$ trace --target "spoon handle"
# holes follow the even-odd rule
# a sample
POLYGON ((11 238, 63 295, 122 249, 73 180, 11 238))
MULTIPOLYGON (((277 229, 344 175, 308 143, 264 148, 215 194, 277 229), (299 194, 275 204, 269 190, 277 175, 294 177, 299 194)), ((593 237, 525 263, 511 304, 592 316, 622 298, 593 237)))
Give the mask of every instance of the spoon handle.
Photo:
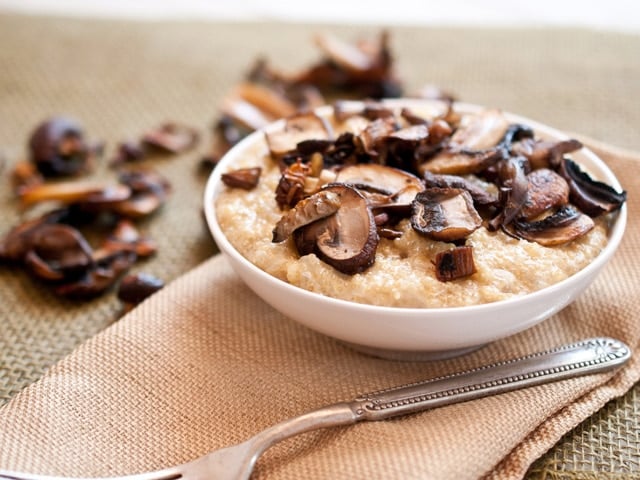
POLYGON ((351 407, 356 414, 358 420, 379 420, 473 399, 582 375, 606 371, 627 361, 631 355, 629 347, 620 341, 605 337, 598 337, 559 347, 555 349, 497 363, 458 373, 429 380, 373 392, 360 396, 351 402, 351 407))

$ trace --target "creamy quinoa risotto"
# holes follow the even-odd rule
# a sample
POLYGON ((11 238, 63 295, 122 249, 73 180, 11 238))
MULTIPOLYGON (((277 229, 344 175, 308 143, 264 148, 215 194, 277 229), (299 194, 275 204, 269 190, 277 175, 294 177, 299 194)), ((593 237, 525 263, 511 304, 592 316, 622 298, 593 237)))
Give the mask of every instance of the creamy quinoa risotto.
MULTIPOLYGON (((367 304, 398 307, 449 307, 475 305, 499 301, 533 292, 561 281, 583 268, 597 256, 607 243, 607 224, 609 215, 597 215, 589 231, 568 242, 550 246, 514 236, 503 228, 488 229, 485 224, 464 236, 464 245, 472 247, 474 268, 471 273, 449 281, 443 281, 434 274, 436 256, 461 244, 459 240, 447 241, 435 240, 415 229, 410 218, 402 218, 393 225, 393 236, 379 235, 373 264, 356 273, 343 273, 313 253, 300 255, 292 235, 279 243, 273 242, 274 228, 291 207, 282 207, 276 202, 275 194, 282 176, 282 163, 275 160, 266 137, 245 149, 245 154, 230 169, 262 167, 257 185, 251 189, 223 187, 216 201, 216 212, 219 225, 232 245, 252 263, 275 277, 307 290, 332 297, 367 304)), ((344 121, 333 120, 332 133, 336 137, 343 131, 353 130, 353 116, 344 121)))

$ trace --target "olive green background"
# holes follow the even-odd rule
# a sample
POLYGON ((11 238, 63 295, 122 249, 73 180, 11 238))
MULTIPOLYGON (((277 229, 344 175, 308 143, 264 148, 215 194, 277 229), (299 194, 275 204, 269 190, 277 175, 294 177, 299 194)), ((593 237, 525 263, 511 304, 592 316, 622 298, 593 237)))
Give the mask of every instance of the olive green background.
MULTIPOLYGON (((170 178, 175 192, 163 210, 140 226, 160 243, 158 256, 134 267, 171 281, 217 252, 201 218, 201 197, 207 174, 198 169, 199 159, 208 150, 208 133, 221 99, 243 75, 257 55, 265 55, 276 66, 292 72, 319 58, 310 38, 314 32, 327 29, 348 39, 378 31, 372 27, 307 26, 283 24, 143 23, 0 15, 0 156, 6 159, 0 162, 0 235, 20 220, 20 209, 11 191, 8 176, 12 164, 25 156, 26 139, 37 122, 54 113, 68 113, 83 122, 90 138, 107 141, 106 159, 111 155, 116 141, 139 136, 145 129, 167 120, 181 121, 202 129, 203 140, 197 149, 179 156, 154 158, 148 162, 170 178)), ((640 150, 640 36, 583 30, 551 29, 471 29, 402 27, 390 29, 398 72, 410 93, 425 83, 435 83, 454 93, 462 101, 501 107, 569 132, 577 132, 622 148, 640 150)), ((0 405, 41 376, 45 370, 88 338, 118 320, 122 308, 112 292, 92 302, 74 302, 58 299, 15 267, 0 267, 0 405)), ((640 474, 640 389, 636 386, 625 396, 611 403, 562 439, 560 443, 530 468, 529 478, 623 478, 640 474)), ((108 177, 114 174, 103 164, 94 175, 108 177)))

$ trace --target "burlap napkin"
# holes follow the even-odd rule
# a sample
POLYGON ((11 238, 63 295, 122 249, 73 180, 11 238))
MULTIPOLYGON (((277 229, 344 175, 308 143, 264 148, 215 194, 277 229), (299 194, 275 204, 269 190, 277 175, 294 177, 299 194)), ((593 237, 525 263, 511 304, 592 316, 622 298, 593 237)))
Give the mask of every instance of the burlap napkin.
MULTIPOLYGON (((349 399, 358 393, 424 379, 551 347, 590 336, 608 335, 625 341, 637 351, 640 333, 635 306, 640 290, 637 280, 640 220, 635 214, 639 205, 640 177, 627 174, 638 170, 639 157, 599 145, 594 146, 621 179, 629 193, 629 223, 625 238, 615 258, 583 296, 562 312, 530 330, 492 344, 472 354, 447 361, 427 363, 394 362, 365 356, 287 319, 262 302, 235 275, 223 257, 216 256, 166 287, 111 327, 88 341, 0 410, 0 468, 61 475, 90 476, 125 474, 165 467, 194 458, 216 448, 238 442, 283 419, 332 402, 349 399)), ((613 398, 626 392, 640 376, 640 357, 636 356, 620 371, 563 381, 391 420, 305 434, 273 448, 259 461, 255 478, 442 478, 522 478, 531 462, 552 446, 561 436, 613 398)))

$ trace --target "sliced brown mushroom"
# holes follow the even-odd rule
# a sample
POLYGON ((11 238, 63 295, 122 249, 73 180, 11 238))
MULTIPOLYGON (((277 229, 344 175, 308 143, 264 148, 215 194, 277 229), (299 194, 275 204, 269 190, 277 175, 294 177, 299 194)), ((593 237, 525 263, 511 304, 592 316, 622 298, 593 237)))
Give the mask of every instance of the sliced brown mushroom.
POLYGON ((173 122, 167 122, 156 127, 143 134, 142 141, 145 145, 173 154, 181 153, 189 150, 197 144, 199 139, 199 134, 197 130, 189 126, 173 122))
POLYGON ((88 269, 92 264, 92 250, 87 241, 78 230, 67 225, 59 224, 43 224, 31 235, 29 249, 25 258, 25 263, 32 273, 43 280, 62 280, 66 278, 74 277, 88 269))
POLYGON ((457 188, 465 190, 469 192, 475 205, 480 206, 491 206, 496 205, 498 201, 498 197, 496 193, 485 188, 465 177, 454 175, 436 174, 426 171, 423 176, 426 187, 451 188, 457 188))
POLYGON ((589 216, 584 214, 570 204, 561 206, 554 214, 548 216, 541 220, 537 221, 528 222, 524 220, 515 220, 507 230, 507 232, 524 239, 538 243, 544 246, 555 246, 567 243, 589 232, 594 226, 594 222, 589 216))
POLYGON ((378 145, 396 130, 396 121, 392 118, 384 117, 370 122, 366 128, 359 134, 355 136, 355 142, 358 148, 363 152, 373 157, 377 157, 379 153, 377 149, 378 145))
MULTIPOLYGON (((387 205, 406 206, 410 205, 418 192, 424 190, 424 186, 420 179, 412 174, 402 170, 384 165, 374 164, 356 164, 344 168, 339 171, 336 177, 336 182, 351 184, 366 192, 367 188, 386 193, 381 198, 381 205, 387 205)), ((378 203, 374 206, 381 206, 378 203)))
POLYGON ((373 265, 379 239, 373 214, 368 206, 366 199, 356 190, 349 186, 341 184, 335 184, 325 187, 324 191, 330 191, 340 198, 340 208, 333 214, 294 231, 294 239, 300 255, 314 253, 323 261, 343 273, 351 275, 362 272, 373 265))
POLYGON ((480 151, 489 149, 499 144, 504 137, 509 127, 509 122, 501 111, 496 109, 487 109, 477 114, 464 117, 459 127, 451 137, 450 142, 451 147, 472 151, 480 151))
POLYGON ((60 295, 72 298, 92 298, 101 294, 113 286, 121 275, 129 269, 134 264, 137 257, 134 252, 122 250, 118 250, 114 252, 109 251, 97 250, 93 256, 94 264, 78 279, 72 282, 66 283, 55 287, 55 292, 60 295))
POLYGON ((294 207, 282 216, 273 230, 273 242, 278 243, 285 240, 297 229, 305 225, 334 214, 340 207, 342 200, 342 196, 333 189, 323 189, 317 193, 306 198, 297 203, 294 207))
POLYGON ((412 204, 411 224, 415 230, 435 240, 451 242, 463 239, 469 235, 482 225, 482 220, 473 205, 472 197, 466 190, 454 188, 428 188, 418 194, 412 204))
POLYGON ((439 281, 446 282, 469 276, 476 272, 476 269, 473 256, 473 246, 457 246, 445 251, 440 252, 436 255, 434 263, 436 271, 436 277, 439 281))
POLYGON ((494 165, 504 158, 505 154, 504 150, 499 148, 482 151, 463 151, 445 148, 442 152, 420 163, 417 168, 419 174, 423 175, 427 172, 438 174, 462 175, 475 174, 481 172, 494 165))
POLYGON ((272 156, 277 159, 296 149, 297 144, 305 140, 329 140, 333 138, 333 131, 327 120, 313 113, 304 113, 291 116, 285 121, 282 129, 278 130, 272 130, 265 133, 267 143, 272 156))
POLYGON ((134 170, 122 172, 119 177, 120 182, 131 189, 132 195, 127 199, 111 204, 109 209, 114 212, 129 218, 139 218, 150 215, 157 210, 163 205, 171 190, 171 186, 168 180, 155 171, 146 169, 148 170, 134 170))
POLYGON ((500 185, 502 196, 502 203, 503 209, 501 218, 502 224, 508 224, 516 218, 520 213, 527 200, 529 183, 527 177, 527 165, 526 160, 522 157, 511 157, 500 163, 499 168, 500 185))
POLYGON ((33 236, 43 225, 55 224, 68 215, 67 209, 58 209, 33 219, 27 221, 11 229, 0 241, 0 261, 14 262, 18 262, 22 261, 27 253, 31 248, 33 236))
POLYGON ((571 159, 565 158, 561 163, 559 172, 569 184, 571 202, 575 204, 583 212, 592 217, 596 217, 619 209, 626 200, 626 191, 618 192, 608 184, 595 180, 585 172, 571 159))
POLYGON ((85 139, 83 130, 78 122, 70 118, 62 116, 55 116, 39 124, 30 136, 29 147, 31 159, 35 164, 42 175, 46 177, 69 176, 89 171, 92 167, 91 163, 96 149, 88 145, 85 139))
POLYGON ((527 220, 532 220, 539 215, 551 208, 560 206, 569 202, 569 187, 566 181, 560 175, 549 169, 543 168, 530 172, 527 176, 528 185, 526 202, 523 205, 519 215, 527 220))
POLYGON ((353 45, 345 42, 332 35, 326 34, 316 35, 316 43, 326 56, 342 68, 349 71, 361 72, 365 72, 372 68, 373 65, 372 58, 364 52, 353 45))
POLYGON ((22 202, 26 207, 37 203, 51 201, 67 204, 84 202, 96 204, 101 203, 110 203, 122 201, 128 199, 131 194, 131 189, 125 185, 102 182, 84 181, 70 181, 66 182, 41 184, 21 190, 19 196, 22 202))
POLYGON ((157 243, 147 236, 143 236, 131 221, 127 219, 123 219, 118 222, 114 230, 107 238, 102 248, 110 251, 123 250, 134 251, 138 257, 149 257, 157 252, 157 243))
POLYGON ((221 175, 221 179, 224 184, 231 188, 239 188, 247 190, 253 190, 258 184, 262 171, 262 167, 252 167, 250 168, 243 168, 230 171, 221 175))
POLYGON ((123 277, 118 288, 117 298, 129 306, 137 305, 150 296, 164 287, 164 282, 160 279, 152 275, 144 273, 130 274, 123 277))
POLYGON ((545 168, 557 169, 560 165, 564 154, 579 150, 583 145, 577 140, 571 139, 560 141, 550 141, 531 138, 525 138, 510 145, 513 154, 523 156, 528 159, 533 170, 545 168))
POLYGON ((264 128, 274 120, 254 105, 242 99, 233 97, 229 97, 223 100, 221 109, 224 116, 232 120, 236 124, 250 131, 264 128))
POLYGON ((235 87, 234 94, 253 105, 266 114, 275 119, 293 116, 297 111, 296 106, 282 94, 267 86, 252 82, 243 82, 235 87))

